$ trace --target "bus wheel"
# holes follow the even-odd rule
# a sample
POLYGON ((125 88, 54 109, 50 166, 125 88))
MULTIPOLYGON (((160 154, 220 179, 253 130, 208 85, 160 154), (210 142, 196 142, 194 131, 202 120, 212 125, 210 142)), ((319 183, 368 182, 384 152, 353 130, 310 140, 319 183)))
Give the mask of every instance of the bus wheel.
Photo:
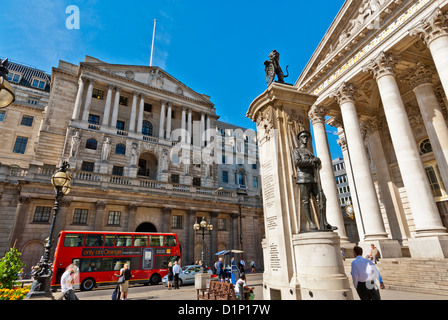
POLYGON ((158 283, 162 280, 161 279, 160 275, 156 274, 154 274, 150 277, 150 281, 151 285, 155 285, 160 284, 158 283))
POLYGON ((92 290, 95 286, 95 280, 92 278, 88 278, 84 280, 83 281, 81 284, 81 290, 84 291, 88 291, 92 290))

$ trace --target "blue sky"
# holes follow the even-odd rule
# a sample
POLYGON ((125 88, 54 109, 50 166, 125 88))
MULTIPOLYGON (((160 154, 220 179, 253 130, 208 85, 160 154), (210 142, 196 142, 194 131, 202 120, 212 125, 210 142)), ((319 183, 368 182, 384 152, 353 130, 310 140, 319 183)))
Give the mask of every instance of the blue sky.
MULTIPOLYGON (((246 116, 247 109, 252 101, 266 89, 264 62, 273 48, 280 53, 280 62, 283 69, 288 65, 290 75, 286 82, 294 84, 343 4, 345 0, 322 0, 318 2, 301 0, 282 0, 278 1, 258 0, 131 0, 126 1, 110 0, 15 0, 2 3, 1 20, 2 38, 0 42, 0 56, 31 65, 48 72, 62 60, 77 64, 88 55, 110 63, 137 65, 149 65, 154 19, 157 23, 153 65, 158 66, 197 92, 209 95, 223 121, 255 129, 255 125, 246 116), (80 29, 67 29, 66 20, 69 16, 65 10, 70 5, 76 5, 80 12, 80 29)), ((341 156, 340 148, 335 144, 336 136, 329 135, 332 157, 341 156)))

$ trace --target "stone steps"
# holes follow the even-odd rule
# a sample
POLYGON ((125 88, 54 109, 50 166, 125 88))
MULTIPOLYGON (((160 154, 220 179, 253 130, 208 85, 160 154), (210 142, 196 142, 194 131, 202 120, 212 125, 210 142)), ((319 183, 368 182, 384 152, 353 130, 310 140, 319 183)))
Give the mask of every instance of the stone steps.
MULTIPOLYGON (((393 258, 389 259, 380 259, 377 265, 387 289, 405 291, 443 295, 448 295, 448 259, 436 260, 426 260, 407 258, 393 258)), ((352 282, 350 272, 352 259, 347 259, 344 263, 345 270, 348 277, 352 282)))

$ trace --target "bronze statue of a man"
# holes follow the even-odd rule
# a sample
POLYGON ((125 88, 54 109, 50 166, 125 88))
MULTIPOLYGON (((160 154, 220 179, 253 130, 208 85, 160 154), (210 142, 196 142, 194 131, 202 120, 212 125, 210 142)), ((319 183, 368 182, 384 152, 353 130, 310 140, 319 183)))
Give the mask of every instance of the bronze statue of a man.
POLYGON ((322 190, 320 179, 319 167, 322 161, 317 157, 307 148, 308 141, 311 137, 311 133, 306 130, 300 132, 297 136, 300 146, 294 150, 294 162, 297 169, 297 176, 296 183, 298 184, 301 194, 301 199, 304 212, 309 224, 309 229, 314 231, 319 230, 312 218, 310 204, 312 200, 311 195, 314 195, 317 201, 320 230, 336 230, 337 228, 330 225, 326 219, 326 198, 322 190))

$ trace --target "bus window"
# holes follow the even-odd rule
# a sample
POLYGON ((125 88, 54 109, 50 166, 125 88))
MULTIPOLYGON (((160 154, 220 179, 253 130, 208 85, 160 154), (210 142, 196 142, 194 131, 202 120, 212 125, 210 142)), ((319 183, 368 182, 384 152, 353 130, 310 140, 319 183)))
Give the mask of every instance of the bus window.
POLYGON ((143 262, 142 268, 145 269, 152 269, 152 249, 148 248, 145 248, 143 254, 143 259, 142 264, 143 262))
POLYGON ((150 238, 150 246, 163 246, 163 235, 151 235, 150 238))
POLYGON ((119 247, 124 246, 129 247, 127 246, 132 246, 132 235, 117 235, 117 239, 116 246, 119 247))
POLYGON ((103 246, 103 235, 87 234, 85 244, 86 247, 98 247, 103 246))
POLYGON ((80 271, 83 272, 91 272, 100 271, 101 261, 101 259, 82 259, 81 262, 80 271))
POLYGON ((115 235, 106 235, 105 237, 105 241, 104 246, 109 247, 113 247, 114 245, 115 239, 115 235))
POLYGON ((64 247, 81 247, 83 244, 84 238, 84 234, 66 234, 65 236, 64 243, 64 247))
POLYGON ((175 236, 165 236, 165 246, 169 246, 172 247, 177 245, 175 236))
POLYGON ((105 258, 104 260, 103 258, 102 264, 101 271, 118 271, 122 269, 125 263, 128 263, 130 269, 131 267, 130 260, 126 258, 105 258))
POLYGON ((134 237, 134 246, 147 246, 148 244, 148 236, 144 236, 136 235, 134 237))

